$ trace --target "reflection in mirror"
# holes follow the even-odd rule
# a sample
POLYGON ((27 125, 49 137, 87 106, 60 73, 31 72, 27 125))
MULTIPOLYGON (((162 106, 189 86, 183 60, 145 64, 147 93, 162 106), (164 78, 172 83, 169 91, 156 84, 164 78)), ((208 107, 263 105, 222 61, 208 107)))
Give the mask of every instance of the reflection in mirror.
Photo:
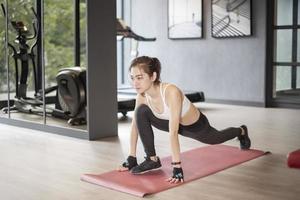
POLYGON ((43 112, 42 107, 43 104, 37 87, 36 86, 36 53, 37 31, 38 28, 37 23, 37 18, 35 10, 35 1, 31 0, 22 1, 12 0, 8 2, 7 10, 8 24, 8 37, 9 63, 8 67, 9 75, 9 84, 10 92, 9 96, 11 97, 13 104, 10 108, 10 117, 13 119, 17 119, 34 122, 38 122, 42 123, 43 118, 42 113, 43 112))
POLYGON ((5 21, 6 21, 4 13, 5 6, 4 1, 0 1, 1 5, 0 22, 0 36, 1 40, 0 45, 0 108, 1 112, 0 113, 0 117, 8 117, 8 115, 3 112, 2 109, 7 107, 8 105, 8 94, 7 77, 6 58, 6 52, 5 45, 6 47, 5 40, 5 28, 6 24, 5 21))
MULTIPOLYGON (((47 125, 65 127, 86 130, 86 71, 85 66, 75 66, 75 45, 74 41, 75 35, 75 30, 74 15, 75 9, 74 0, 57 1, 49 0, 44 0, 44 33, 45 77, 45 82, 46 92, 49 88, 51 92, 46 94, 47 110, 50 114, 47 114, 47 125)), ((85 21, 85 15, 80 15, 80 25, 85 21)), ((84 6, 84 7, 79 10, 85 11, 85 5, 86 4, 80 3, 80 7, 84 6)))

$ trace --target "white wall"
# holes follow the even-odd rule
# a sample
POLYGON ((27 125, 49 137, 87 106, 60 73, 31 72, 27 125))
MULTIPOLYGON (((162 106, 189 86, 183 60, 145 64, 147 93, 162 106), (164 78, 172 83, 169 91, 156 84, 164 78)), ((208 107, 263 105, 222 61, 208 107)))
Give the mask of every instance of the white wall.
MULTIPOLYGON (((144 36, 154 37, 158 38, 156 42, 144 42, 139 44, 139 55, 157 56, 162 61, 162 80, 168 82, 173 82, 183 89, 204 91, 207 99, 240 104, 257 105, 264 105, 265 99, 265 56, 266 47, 265 43, 266 35, 266 0, 252 0, 252 23, 253 37, 238 38, 216 39, 211 37, 211 0, 203 0, 203 29, 204 36, 202 39, 184 40, 169 40, 167 29, 168 24, 167 9, 167 0, 132 0, 132 14, 127 8, 127 19, 131 16, 131 26, 134 31, 144 36)), ((130 59, 126 59, 124 64, 128 65, 130 59)), ((127 45, 127 50, 129 49, 129 45, 127 45)))

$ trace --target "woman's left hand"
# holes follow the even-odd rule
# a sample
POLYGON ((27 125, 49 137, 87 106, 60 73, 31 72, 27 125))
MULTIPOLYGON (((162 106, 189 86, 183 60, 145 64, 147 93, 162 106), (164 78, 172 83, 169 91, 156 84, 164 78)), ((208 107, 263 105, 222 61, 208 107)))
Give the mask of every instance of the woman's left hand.
POLYGON ((184 181, 183 171, 181 167, 174 167, 173 170, 173 176, 167 179, 166 181, 167 181, 173 184, 181 183, 185 182, 184 181))

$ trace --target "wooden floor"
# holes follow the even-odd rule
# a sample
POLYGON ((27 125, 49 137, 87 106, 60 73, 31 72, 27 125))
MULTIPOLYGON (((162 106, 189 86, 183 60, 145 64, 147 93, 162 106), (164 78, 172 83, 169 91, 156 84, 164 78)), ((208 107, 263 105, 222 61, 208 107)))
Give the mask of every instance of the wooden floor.
MULTIPOLYGON (((130 118, 126 120, 119 120, 119 137, 109 138, 98 141, 89 141, 78 139, 0 124, 0 200, 86 200, 141 199, 136 197, 80 181, 80 175, 84 173, 102 173, 116 168, 127 155, 130 118)), ((229 126, 238 126, 242 124, 247 124, 253 144, 253 148, 272 152, 272 154, 256 159, 209 176, 147 197, 151 199, 182 200, 199 199, 204 200, 208 199, 219 200, 246 200, 251 199, 260 200, 293 200, 300 199, 300 169, 291 169, 286 166, 286 157, 289 152, 300 148, 300 110, 282 109, 272 109, 201 103, 196 105, 208 116, 212 125, 219 129, 225 128, 229 126)), ((158 131, 156 135, 157 151, 161 157, 169 155, 168 133, 158 131)), ((205 145, 196 141, 181 137, 181 147, 183 151, 205 145)), ((141 145, 139 144, 138 157, 142 159, 143 153, 141 145)), ((238 146, 238 141, 234 140, 225 143, 229 145, 238 146)))

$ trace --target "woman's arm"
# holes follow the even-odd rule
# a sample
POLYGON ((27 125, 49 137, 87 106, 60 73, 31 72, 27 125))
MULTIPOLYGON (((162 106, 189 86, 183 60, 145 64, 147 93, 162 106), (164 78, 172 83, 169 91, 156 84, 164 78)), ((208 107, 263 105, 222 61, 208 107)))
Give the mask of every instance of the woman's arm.
POLYGON ((136 127, 135 118, 136 117, 133 117, 131 125, 130 140, 130 148, 129 155, 132 156, 136 157, 137 142, 138 140, 138 132, 136 127))
MULTIPOLYGON (((182 94, 180 90, 175 86, 171 85, 166 92, 166 103, 167 103, 170 110, 169 129, 170 144, 172 153, 172 162, 175 163, 179 163, 175 165, 172 166, 181 170, 180 159, 180 147, 178 135, 180 120, 181 116, 182 104, 183 99, 182 98, 182 94)), ((171 178, 167 180, 173 183, 177 183, 179 181, 183 181, 183 179, 178 180, 177 178, 171 177, 171 178)))
POLYGON ((166 101, 168 105, 170 111, 169 128, 170 143, 171 147, 172 155, 172 162, 179 162, 180 160, 180 149, 178 137, 178 133, 180 120, 182 103, 182 98, 181 93, 178 88, 172 85, 173 86, 169 86, 168 90, 166 92, 166 101))
MULTIPOLYGON (((137 142, 138 138, 138 132, 136 124, 135 116, 134 114, 131 125, 130 140, 130 150, 129 155, 132 156, 136 157, 137 142)), ((140 94, 138 94, 136 98, 136 100, 134 112, 135 113, 136 108, 138 108, 141 104, 145 104, 145 97, 140 94)))
MULTIPOLYGON (((136 153, 138 137, 138 133, 135 120, 135 115, 134 115, 132 120, 130 132, 130 142, 129 157, 127 158, 127 162, 130 162, 129 160, 132 160, 133 163, 136 163, 136 153)), ((144 103, 145 103, 144 97, 142 95, 138 94, 136 98, 136 100, 135 109, 140 105, 144 103)), ((123 165, 119 167, 119 171, 126 171, 130 168, 126 167, 125 166, 123 162, 123 165)), ((131 165, 129 163, 127 164, 131 165)), ((135 110, 133 111, 135 112, 135 110)))

